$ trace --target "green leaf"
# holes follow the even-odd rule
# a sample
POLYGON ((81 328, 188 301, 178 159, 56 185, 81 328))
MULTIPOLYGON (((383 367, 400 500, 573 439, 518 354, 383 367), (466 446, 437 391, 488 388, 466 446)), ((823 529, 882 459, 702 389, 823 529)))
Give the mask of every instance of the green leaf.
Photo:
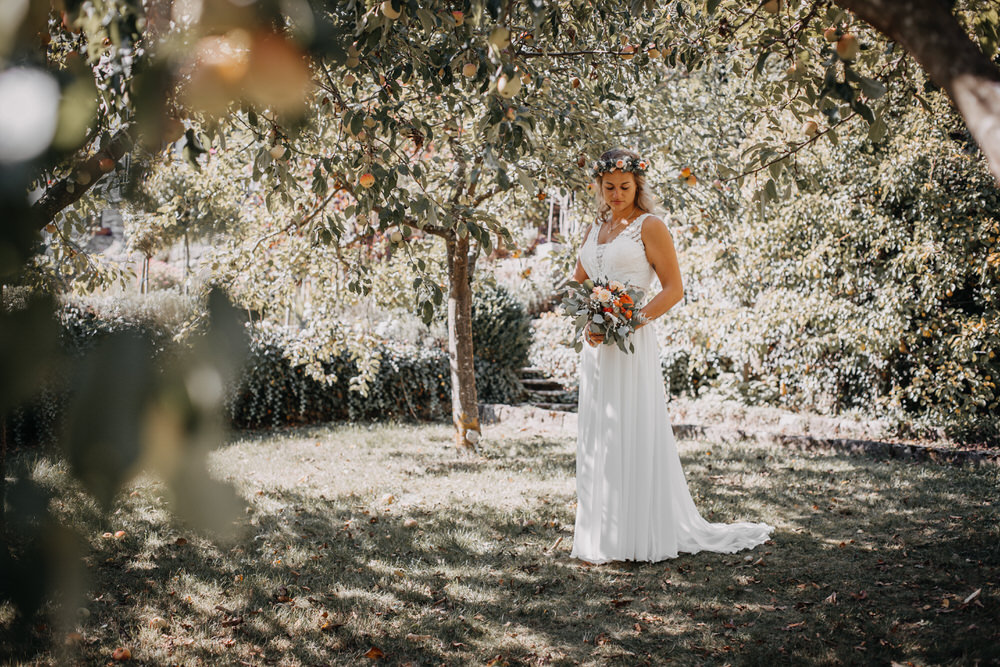
POLYGON ((767 57, 771 55, 771 51, 765 51, 760 54, 757 60, 754 67, 754 74, 755 78, 761 73, 764 67, 767 57))
POLYGON ((886 134, 887 130, 887 126, 881 115, 878 115, 870 126, 868 136, 871 141, 875 143, 882 141, 886 134))

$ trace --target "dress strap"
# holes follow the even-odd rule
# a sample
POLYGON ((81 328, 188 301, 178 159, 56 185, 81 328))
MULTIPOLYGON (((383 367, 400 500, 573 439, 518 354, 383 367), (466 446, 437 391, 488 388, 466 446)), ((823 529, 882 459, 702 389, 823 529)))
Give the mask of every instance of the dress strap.
POLYGON ((634 240, 641 239, 642 220, 651 214, 647 212, 642 214, 632 221, 622 233, 627 235, 634 240))

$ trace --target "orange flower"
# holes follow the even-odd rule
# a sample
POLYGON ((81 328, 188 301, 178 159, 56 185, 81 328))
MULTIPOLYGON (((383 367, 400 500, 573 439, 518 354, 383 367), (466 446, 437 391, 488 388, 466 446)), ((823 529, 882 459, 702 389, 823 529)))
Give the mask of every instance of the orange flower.
POLYGON ((633 302, 632 298, 627 294, 620 296, 620 302, 626 304, 632 304, 633 302))
POLYGON ((627 310, 626 309, 625 314, 626 319, 631 319, 633 314, 632 310, 627 310))

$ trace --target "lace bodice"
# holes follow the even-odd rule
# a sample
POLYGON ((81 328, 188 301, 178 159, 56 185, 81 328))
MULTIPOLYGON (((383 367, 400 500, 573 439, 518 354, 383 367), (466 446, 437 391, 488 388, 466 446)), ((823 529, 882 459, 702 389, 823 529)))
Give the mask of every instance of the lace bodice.
POLYGON ((601 244, 597 242, 599 223, 593 223, 586 241, 580 251, 581 262, 588 276, 594 279, 616 280, 636 286, 647 292, 655 275, 653 268, 649 263, 641 237, 642 221, 651 214, 645 213, 638 217, 609 242, 601 244))

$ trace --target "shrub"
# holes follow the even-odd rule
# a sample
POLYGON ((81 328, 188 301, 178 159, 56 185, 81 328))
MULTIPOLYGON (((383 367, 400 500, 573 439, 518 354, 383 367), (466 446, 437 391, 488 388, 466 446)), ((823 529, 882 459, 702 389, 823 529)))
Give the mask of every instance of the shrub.
POLYGON ((441 350, 386 344, 378 350, 381 357, 379 368, 366 396, 350 388, 350 378, 357 374, 357 366, 348 353, 344 352, 323 363, 324 371, 337 377, 329 384, 313 378, 301 367, 294 367, 282 351, 293 331, 264 336, 258 335, 252 339, 250 356, 238 385, 232 388, 227 405, 230 421, 235 427, 250 428, 296 425, 338 420, 375 420, 391 418, 425 420, 443 419, 450 414, 450 378, 447 354, 441 350))
POLYGON ((472 330, 478 400, 485 403, 518 403, 524 394, 518 371, 528 364, 532 330, 525 308, 508 289, 500 285, 480 284, 474 292, 472 308, 472 330))

